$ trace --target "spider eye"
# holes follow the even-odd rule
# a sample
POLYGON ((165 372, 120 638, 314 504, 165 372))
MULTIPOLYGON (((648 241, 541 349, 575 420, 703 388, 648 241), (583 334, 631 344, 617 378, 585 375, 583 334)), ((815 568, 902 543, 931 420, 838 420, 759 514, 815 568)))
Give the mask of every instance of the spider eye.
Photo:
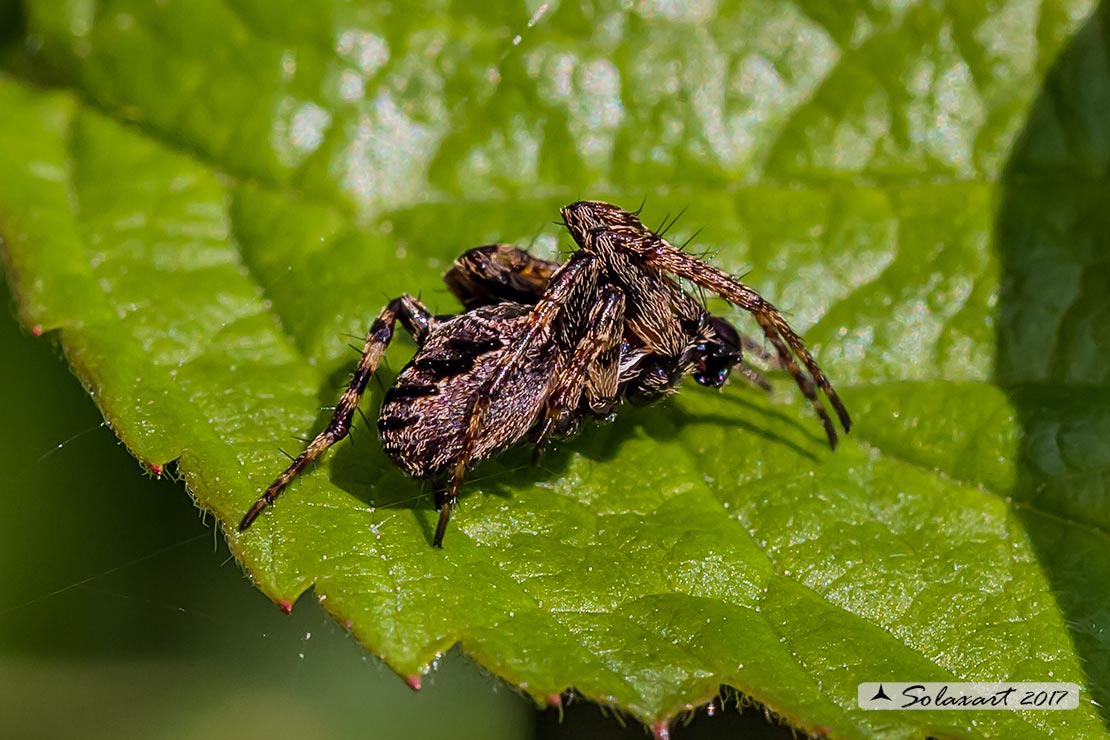
POLYGON ((693 377, 696 382, 707 387, 718 388, 724 385, 728 378, 730 371, 729 367, 727 366, 711 371, 705 371, 694 374, 693 377))
POLYGON ((739 363, 741 359, 739 350, 722 341, 704 341, 694 346, 693 351, 695 372, 693 376, 697 383, 710 387, 720 387, 726 382, 732 367, 739 363))

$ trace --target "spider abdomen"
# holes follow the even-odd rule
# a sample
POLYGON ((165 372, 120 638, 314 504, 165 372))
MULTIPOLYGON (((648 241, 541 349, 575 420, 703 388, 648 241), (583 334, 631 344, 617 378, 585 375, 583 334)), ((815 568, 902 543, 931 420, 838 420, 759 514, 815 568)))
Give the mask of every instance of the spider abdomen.
MULTIPOLYGON (((418 352, 399 374, 393 386, 386 392, 379 412, 378 429, 383 450, 405 472, 416 477, 433 476, 453 468, 464 447, 470 410, 487 390, 487 384, 527 328, 530 307, 508 302, 477 309, 436 323, 418 352)), ((489 457, 520 440, 532 428, 543 408, 547 384, 558 359, 550 352, 519 367, 501 383, 491 397, 471 449, 470 459, 475 462, 489 457)))

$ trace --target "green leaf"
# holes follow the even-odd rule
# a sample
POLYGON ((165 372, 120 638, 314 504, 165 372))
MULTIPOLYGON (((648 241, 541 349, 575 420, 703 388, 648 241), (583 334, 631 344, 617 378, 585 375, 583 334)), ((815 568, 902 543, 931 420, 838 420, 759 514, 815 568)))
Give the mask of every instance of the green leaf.
MULTIPOLYGON (((25 326, 57 333, 69 360, 124 443, 151 468, 175 463, 193 497, 224 524, 231 547, 264 593, 287 607, 308 588, 357 639, 412 680, 453 644, 542 703, 570 688, 662 729, 679 713, 733 686, 804 731, 836 737, 1105 737, 1110 688, 1108 495, 1110 477, 1105 178, 1109 141, 1106 17, 1088 2, 895 4, 792 2, 482 5, 403 10, 388 4, 212 2, 179 6, 130 2, 27 5, 22 49, 8 46, 0 91, 0 154, 0 224, 9 279, 25 326), (286 462, 278 448, 321 428, 355 358, 345 346, 397 292, 421 293, 438 312, 458 310, 438 278, 462 249, 498 239, 554 256, 569 241, 550 223, 562 203, 589 196, 636 207, 646 194, 649 222, 688 206, 672 237, 679 243, 704 226, 696 244, 788 311, 843 395, 858 425, 834 455, 786 378, 771 400, 737 382, 720 394, 690 385, 674 401, 622 410, 616 423, 589 429, 534 469, 521 449, 475 470, 442 552, 428 546, 435 518, 429 492, 394 469, 365 428, 330 454, 245 535, 233 525, 286 462), (1085 689, 1073 712, 860 712, 855 685, 874 680, 1074 681, 1085 689)), ((413 353, 400 341, 388 353, 394 369, 413 353)))

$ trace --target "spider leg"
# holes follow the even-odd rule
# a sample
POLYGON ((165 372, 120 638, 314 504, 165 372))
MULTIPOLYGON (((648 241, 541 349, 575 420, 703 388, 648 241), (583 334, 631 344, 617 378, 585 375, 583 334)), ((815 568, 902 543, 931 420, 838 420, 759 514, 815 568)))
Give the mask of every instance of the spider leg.
POLYGON ((740 373, 752 384, 767 392, 771 392, 773 388, 763 375, 749 366, 743 365, 740 368, 740 373))
POLYGON ((778 357, 765 349, 762 343, 754 338, 747 335, 740 334, 741 345, 744 353, 748 355, 753 355, 765 363, 771 365, 777 369, 784 369, 778 357))
POLYGON ((337 405, 333 416, 326 429, 315 437, 280 476, 271 484, 246 513, 239 524, 239 530, 244 531, 251 526, 260 513, 272 503, 298 475, 331 446, 349 435, 352 419, 369 380, 374 374, 386 349, 392 340, 394 327, 398 320, 418 344, 422 344, 437 321, 432 314, 416 299, 406 294, 388 303, 370 327, 359 363, 337 405))
POLYGON ((612 345, 601 352, 591 367, 586 381, 585 396, 591 414, 598 417, 607 417, 620 400, 619 382, 620 378, 620 365, 623 340, 623 316, 622 314, 618 335, 612 345))
POLYGON ((546 290, 531 311, 529 325, 513 349, 504 356, 495 370, 479 389, 468 411, 463 442, 450 477, 433 542, 434 547, 440 547, 466 471, 473 458, 475 441, 479 438, 487 412, 501 385, 531 357, 544 352, 558 352, 566 356, 574 351, 587 307, 596 294, 599 269, 597 257, 586 251, 577 251, 551 277, 546 290))
POLYGON ((480 306, 509 301, 531 305, 536 303, 543 295, 552 276, 559 267, 559 263, 536 258, 526 251, 507 244, 496 244, 472 248, 456 259, 452 267, 444 276, 444 280, 450 290, 468 310, 480 306))
POLYGON ((661 239, 655 238, 648 244, 628 245, 636 252, 640 254, 649 266, 672 273, 700 285, 752 314, 775 349, 780 360, 814 408, 821 420, 832 448, 837 446, 837 433, 831 420, 814 388, 813 383, 823 391, 834 408, 845 431, 850 429, 851 421, 847 411, 827 378, 799 335, 792 329, 779 311, 756 292, 729 274, 681 251, 661 239), (812 378, 812 384, 798 365, 795 356, 800 360, 812 378))
POLYGON ((581 399, 584 394, 591 411, 600 415, 612 407, 618 399, 619 350, 623 331, 625 296, 621 290, 613 286, 606 286, 601 289, 598 301, 590 311, 586 333, 578 344, 574 354, 558 374, 548 396, 545 414, 535 448, 534 460, 538 460, 550 438, 559 426, 569 421, 576 425, 580 417, 578 410, 581 399))
MULTIPOLYGON (((762 343, 752 337, 745 335, 740 335, 741 344, 745 357, 753 355, 763 363, 776 370, 786 370, 785 366, 777 354, 772 354, 765 349, 762 343)), ((768 392, 773 390, 769 381, 758 371, 748 365, 740 365, 740 373, 752 384, 768 392)), ((807 377, 805 382, 812 387, 812 380, 807 377)))

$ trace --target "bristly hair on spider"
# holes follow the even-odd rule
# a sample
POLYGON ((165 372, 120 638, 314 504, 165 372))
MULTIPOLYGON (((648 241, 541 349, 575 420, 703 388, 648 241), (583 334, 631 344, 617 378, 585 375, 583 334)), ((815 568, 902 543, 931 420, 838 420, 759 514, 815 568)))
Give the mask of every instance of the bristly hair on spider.
POLYGON ((358 364, 327 425, 248 509, 238 528, 244 532, 302 471, 347 434, 368 382, 375 374, 399 322, 419 349, 384 395, 376 425, 384 452, 408 475, 433 481, 440 513, 432 544, 440 548, 465 475, 473 465, 527 439, 538 453, 554 440, 570 437, 585 418, 608 420, 623 401, 644 405, 674 393, 686 375, 705 387, 721 387, 734 369, 756 386, 770 388, 768 381, 742 361, 746 351, 788 372, 816 412, 832 449, 837 448, 837 430, 822 401, 822 395, 831 405, 844 431, 851 429, 849 414, 820 366, 780 311, 740 280, 665 240, 664 234, 678 219, 665 219, 657 233, 644 226, 638 214, 602 201, 578 201, 561 209, 561 220, 578 248, 562 263, 540 259, 512 245, 494 244, 472 248, 459 257, 443 279, 466 310, 454 316, 435 316, 416 298, 405 294, 388 302, 371 325, 358 364), (683 281, 716 295, 751 314, 774 351, 773 356, 681 286, 683 281))

